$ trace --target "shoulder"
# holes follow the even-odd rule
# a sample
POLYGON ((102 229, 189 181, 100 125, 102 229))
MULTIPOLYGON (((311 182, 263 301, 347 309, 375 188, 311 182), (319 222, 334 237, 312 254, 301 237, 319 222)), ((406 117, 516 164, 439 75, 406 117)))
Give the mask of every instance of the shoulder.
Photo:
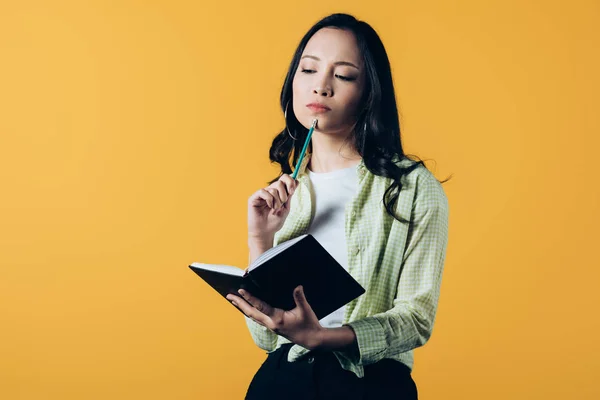
POLYGON ((413 203, 412 204, 413 216, 417 221, 428 215, 436 215, 442 218, 447 218, 449 206, 447 196, 441 184, 432 172, 422 165, 418 165, 414 170, 407 174, 407 180, 414 189, 413 203))
POLYGON ((406 157, 402 159, 394 161, 399 167, 407 171, 402 177, 401 181, 402 187, 400 198, 403 192, 410 204, 405 204, 405 210, 412 209, 411 214, 417 218, 431 212, 439 212, 442 214, 448 214, 448 199, 442 185, 431 171, 426 166, 406 157))
POLYGON ((416 195, 422 197, 427 197, 446 198, 442 185, 431 171, 422 164, 408 158, 404 158, 401 160, 395 160, 396 165, 403 169, 408 170, 408 172, 402 176, 402 184, 414 188, 416 195))
MULTIPOLYGON (((400 159, 397 157, 392 161, 404 171, 400 181, 402 186, 396 202, 395 209, 396 214, 402 218, 407 219, 413 219, 429 212, 438 210, 447 214, 448 202, 446 195, 442 186, 433 173, 423 165, 418 162, 406 157, 400 159)), ((380 176, 369 172, 372 180, 369 186, 369 196, 376 196, 378 201, 384 195, 394 182, 393 178, 380 176)))

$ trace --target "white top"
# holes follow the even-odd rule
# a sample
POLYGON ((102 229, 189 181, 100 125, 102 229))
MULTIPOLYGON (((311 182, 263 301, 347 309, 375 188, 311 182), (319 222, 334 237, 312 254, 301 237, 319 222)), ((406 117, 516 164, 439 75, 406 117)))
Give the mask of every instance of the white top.
MULTIPOLYGON (((311 182, 312 190, 311 194, 315 212, 307 233, 312 234, 319 243, 348 271, 347 248, 345 233, 345 205, 358 193, 358 179, 356 166, 353 166, 324 173, 316 173, 306 169, 311 182)), ((321 325, 325 327, 338 327, 342 326, 345 310, 344 306, 320 320, 321 325)))

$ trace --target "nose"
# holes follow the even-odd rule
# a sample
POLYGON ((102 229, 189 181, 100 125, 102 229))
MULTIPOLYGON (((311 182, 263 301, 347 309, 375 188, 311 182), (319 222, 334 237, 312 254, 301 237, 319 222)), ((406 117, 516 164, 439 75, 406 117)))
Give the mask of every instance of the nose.
POLYGON ((330 87, 323 84, 318 84, 313 90, 314 93, 321 96, 331 97, 333 94, 332 90, 330 87))

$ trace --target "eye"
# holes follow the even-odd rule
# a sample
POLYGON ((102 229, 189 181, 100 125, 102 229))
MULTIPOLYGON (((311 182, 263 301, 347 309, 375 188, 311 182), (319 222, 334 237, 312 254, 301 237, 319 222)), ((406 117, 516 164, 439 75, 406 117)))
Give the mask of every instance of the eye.
POLYGON ((347 81, 353 81, 357 79, 353 77, 348 77, 340 75, 337 75, 335 76, 342 80, 347 81))
MULTIPOLYGON (((354 77, 350 77, 339 75, 334 75, 341 80, 351 82, 351 81, 355 81, 357 79, 354 77)), ((316 72, 315 70, 309 69, 301 69, 301 72, 304 73, 311 74, 316 72)))

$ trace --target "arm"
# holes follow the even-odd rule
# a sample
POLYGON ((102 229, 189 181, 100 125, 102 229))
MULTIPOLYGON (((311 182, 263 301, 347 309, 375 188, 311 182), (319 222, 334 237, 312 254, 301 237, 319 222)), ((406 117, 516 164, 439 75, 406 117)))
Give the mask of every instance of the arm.
POLYGON ((351 327, 347 326, 341 326, 343 327, 329 328, 323 328, 320 333, 316 348, 320 350, 331 351, 342 351, 352 355, 353 356, 357 356, 359 352, 356 335, 351 327))
POLYGON ((384 358, 389 354, 399 354, 424 345, 430 337, 435 318, 448 237, 448 203, 447 198, 438 181, 431 175, 423 175, 419 183, 413 204, 413 216, 403 257, 403 268, 400 277, 396 297, 390 310, 345 324, 355 332, 358 348, 358 363, 364 365, 372 364, 384 358))

